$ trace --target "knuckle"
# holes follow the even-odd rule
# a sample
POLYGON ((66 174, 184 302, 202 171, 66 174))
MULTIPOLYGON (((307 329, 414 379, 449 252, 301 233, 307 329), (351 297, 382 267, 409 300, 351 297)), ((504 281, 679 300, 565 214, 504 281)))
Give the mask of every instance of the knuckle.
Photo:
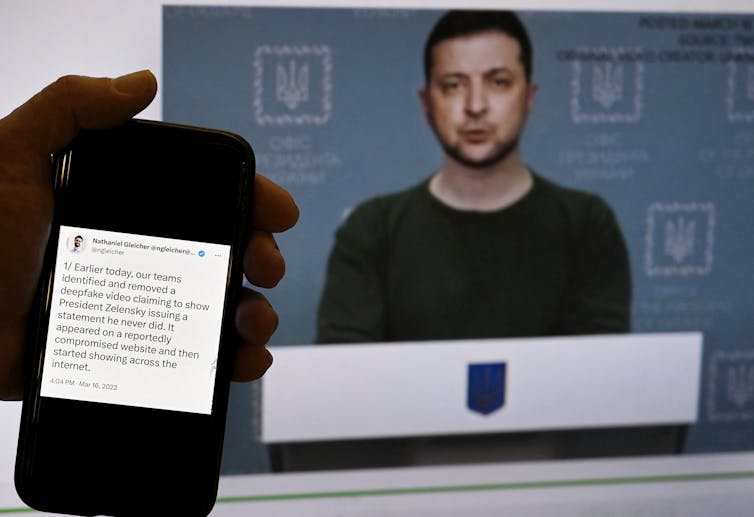
POLYGON ((68 97, 75 88, 79 81, 79 76, 73 75, 65 75, 60 77, 51 85, 51 89, 56 93, 63 96, 68 97))

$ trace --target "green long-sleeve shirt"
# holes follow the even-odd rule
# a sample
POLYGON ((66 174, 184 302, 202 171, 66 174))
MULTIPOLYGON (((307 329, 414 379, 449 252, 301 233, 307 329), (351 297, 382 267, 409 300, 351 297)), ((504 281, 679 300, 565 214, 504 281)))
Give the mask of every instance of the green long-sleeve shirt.
POLYGON ((620 332, 629 331, 630 275, 625 242, 611 209, 599 196, 562 187, 535 175, 533 188, 514 205, 495 212, 460 211, 447 206, 430 195, 427 181, 403 192, 372 199, 357 207, 338 231, 328 265, 327 277, 319 309, 317 342, 372 342, 534 336, 620 332))

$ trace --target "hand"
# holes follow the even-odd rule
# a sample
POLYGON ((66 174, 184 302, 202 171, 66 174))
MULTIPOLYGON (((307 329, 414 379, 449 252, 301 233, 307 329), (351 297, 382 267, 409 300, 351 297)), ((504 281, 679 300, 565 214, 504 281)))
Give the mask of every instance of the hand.
MULTIPOLYGON (((4 245, 0 260, 0 399, 19 399, 22 395, 22 363, 27 322, 35 288, 39 279, 44 251, 49 236, 53 210, 53 199, 50 175, 50 154, 67 146, 80 129, 103 129, 121 124, 145 108, 153 99, 158 86, 151 72, 141 71, 114 79, 67 76, 50 85, 0 121, 0 240, 4 245)), ((251 283, 261 287, 274 287, 284 275, 285 264, 272 236, 273 232, 285 231, 294 225, 298 217, 298 209, 288 193, 267 179, 256 176, 251 233, 244 255, 244 273, 251 283)), ((272 358, 265 346, 278 324, 277 314, 262 295, 247 289, 238 308, 235 321, 242 340, 238 347, 233 376, 235 380, 250 380, 260 377, 271 364, 272 358)))

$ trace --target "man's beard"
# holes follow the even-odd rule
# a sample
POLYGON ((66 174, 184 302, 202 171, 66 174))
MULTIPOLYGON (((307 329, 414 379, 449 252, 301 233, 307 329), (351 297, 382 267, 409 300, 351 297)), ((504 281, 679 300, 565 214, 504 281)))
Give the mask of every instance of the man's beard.
POLYGON ((460 146, 448 144, 441 136, 437 130, 433 119, 429 117, 430 126, 444 151, 448 156, 464 166, 475 170, 485 169, 502 162, 518 147, 520 134, 508 141, 497 143, 492 152, 487 156, 480 159, 474 159, 464 155, 460 149, 460 146))
POLYGON ((485 169, 502 162, 509 156, 511 152, 517 148, 519 141, 519 137, 518 136, 506 142, 502 142, 497 145, 489 155, 480 159, 474 159, 464 155, 458 146, 449 145, 438 137, 438 139, 445 153, 460 164, 471 169, 485 169))

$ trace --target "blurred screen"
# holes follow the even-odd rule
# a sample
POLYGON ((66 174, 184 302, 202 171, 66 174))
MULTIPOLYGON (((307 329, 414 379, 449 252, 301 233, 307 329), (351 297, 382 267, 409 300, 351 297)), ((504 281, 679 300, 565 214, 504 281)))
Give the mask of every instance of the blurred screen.
MULTIPOLYGON (((754 13, 745 1, 687 3, 678 13, 671 2, 612 5, 536 3, 516 11, 531 36, 536 94, 520 140, 522 161, 543 180, 601 198, 625 242, 630 283, 629 335, 701 332, 703 339, 696 421, 689 424, 621 428, 577 428, 555 432, 477 433, 298 443, 262 444, 262 382, 232 385, 219 496, 213 515, 247 515, 252 512, 282 515, 544 515, 746 515, 751 505, 754 454, 754 330, 749 319, 754 302, 752 184, 754 180, 754 13)), ((166 5, 156 0, 55 2, 3 3, 0 20, 8 44, 0 47, 4 114, 63 73, 112 76, 151 67, 161 83, 157 99, 141 116, 236 131, 253 145, 259 171, 291 191, 303 214, 294 230, 275 236, 286 259, 287 275, 275 289, 264 292, 280 315, 281 324, 270 343, 281 367, 285 350, 331 350, 339 347, 318 342, 318 312, 338 231, 365 202, 412 188, 429 179, 443 164, 443 153, 422 109, 419 92, 425 85, 421 53, 428 33, 451 2, 322 2, 185 2, 192 5, 166 5)), ((1 436, 4 473, 0 478, 0 512, 26 513, 12 486, 16 425, 1 436)), ((485 371, 488 379, 516 376, 516 364, 485 371)), ((323 379, 337 378, 341 372, 336 362, 315 372, 323 379)), ((3 420, 17 422, 20 405, 4 404, 3 420)), ((290 403, 317 405, 303 386, 290 403)), ((416 379, 428 378, 434 363, 431 355, 416 379)), ((393 345, 407 348, 423 344, 419 338, 393 345)), ((544 374, 536 385, 553 388, 544 374)), ((321 420, 349 415, 321 414, 321 420)), ((347 398, 350 386, 337 386, 347 398)), ((669 375, 667 393, 675 392, 669 375)), ((352 347, 382 346, 366 342, 352 347)))
MULTIPOLYGON (((749 322, 754 293, 751 187, 754 180, 754 16, 743 14, 640 12, 519 11, 533 43, 533 77, 538 89, 521 139, 522 160, 539 176, 563 186, 599 195, 613 211, 628 250, 632 297, 629 308, 631 333, 701 331, 705 337, 698 421, 680 441, 672 431, 659 451, 692 453, 751 449, 754 439, 750 423, 754 415, 754 331, 749 322)), ((335 234, 355 208, 370 199, 406 189, 427 180, 442 165, 442 153, 422 111, 418 93, 424 86, 422 55, 425 39, 442 10, 166 6, 163 10, 163 119, 232 130, 246 137, 254 146, 259 170, 291 191, 304 214, 295 230, 278 238, 289 265, 285 281, 268 295, 285 323, 273 337, 273 346, 313 344, 316 340, 318 311, 335 234)), ((257 397, 254 387, 236 389, 225 464, 226 472, 266 471, 265 447, 244 455, 255 426, 257 397)), ((616 443, 630 438, 617 434, 599 439, 616 443)), ((569 437, 569 441, 589 441, 589 437, 569 437)), ((658 444, 656 434, 641 438, 658 444)))

